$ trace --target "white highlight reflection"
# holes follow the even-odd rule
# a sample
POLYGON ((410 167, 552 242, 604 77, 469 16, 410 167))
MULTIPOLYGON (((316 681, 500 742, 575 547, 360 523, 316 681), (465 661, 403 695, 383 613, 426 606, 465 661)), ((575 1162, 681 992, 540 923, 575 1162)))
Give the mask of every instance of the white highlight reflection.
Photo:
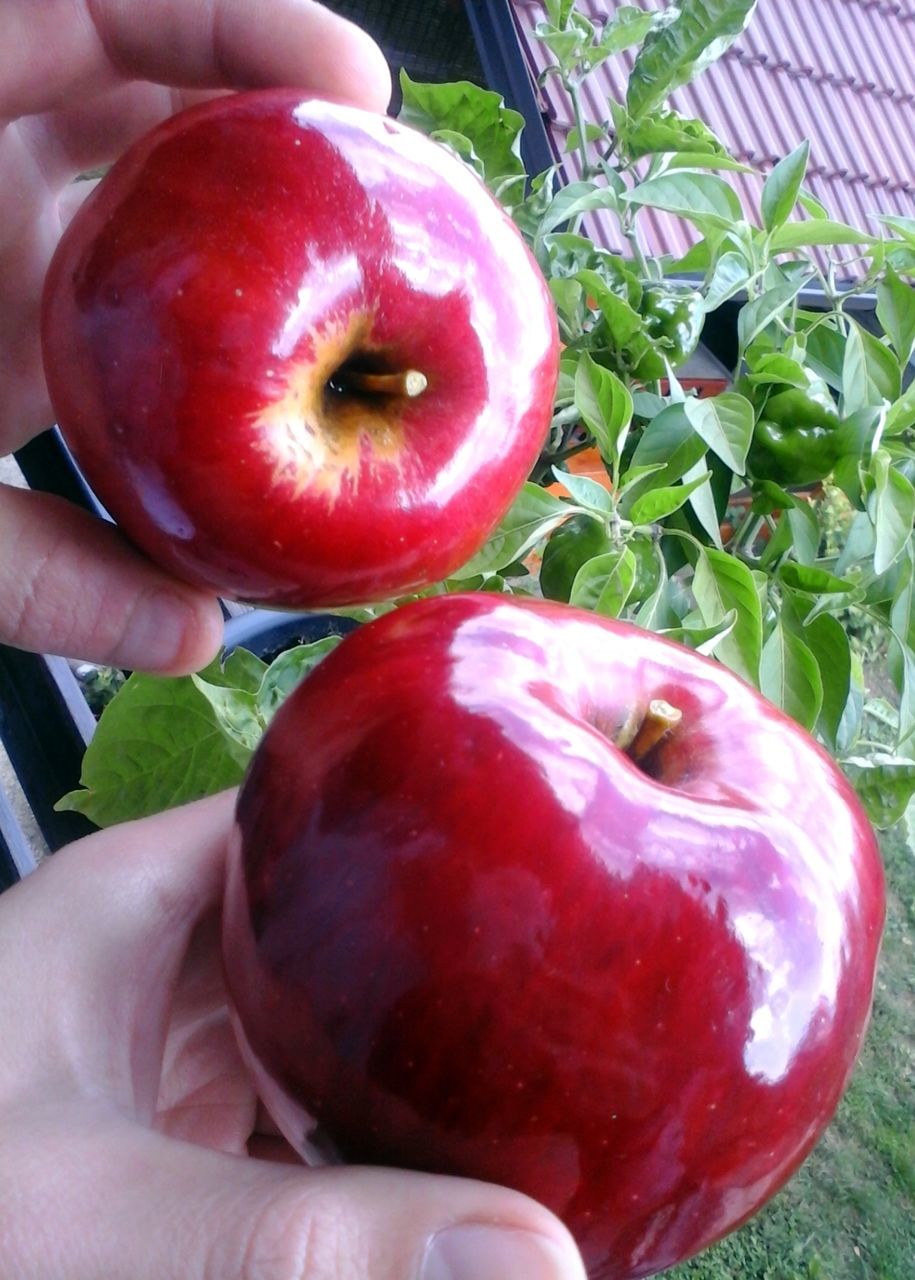
POLYGON ((273 342, 272 351, 278 359, 287 359, 292 356, 303 336, 314 327, 316 317, 328 316, 350 294, 356 291, 362 283, 362 270, 354 252, 332 258, 313 262, 305 279, 299 287, 297 301, 284 323, 281 332, 273 342))

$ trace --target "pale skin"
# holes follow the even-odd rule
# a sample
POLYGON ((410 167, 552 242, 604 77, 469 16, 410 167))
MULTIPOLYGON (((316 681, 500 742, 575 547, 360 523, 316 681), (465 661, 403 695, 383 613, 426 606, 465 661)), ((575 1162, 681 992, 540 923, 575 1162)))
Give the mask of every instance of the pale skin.
MULTIPOLYGON (((227 794, 144 822, 120 826, 62 850, 0 899, 0 1270, 4 1280, 585 1280, 583 1267, 568 1233, 548 1211, 517 1193, 471 1181, 379 1169, 304 1169, 262 1114, 239 1058, 229 1024, 219 962, 219 908, 233 797, 227 794)), ((380 110, 386 105, 391 81, 379 51, 363 33, 307 0, 0 0, 0 454, 11 451, 52 421, 38 354, 38 310, 43 273, 76 196, 69 185, 74 174, 110 161, 143 130, 199 95, 247 85, 295 84, 380 110)), ((131 550, 114 531, 65 504, 0 487, 0 643, 174 674, 201 666, 218 647, 221 626, 215 600, 167 578, 131 550)))

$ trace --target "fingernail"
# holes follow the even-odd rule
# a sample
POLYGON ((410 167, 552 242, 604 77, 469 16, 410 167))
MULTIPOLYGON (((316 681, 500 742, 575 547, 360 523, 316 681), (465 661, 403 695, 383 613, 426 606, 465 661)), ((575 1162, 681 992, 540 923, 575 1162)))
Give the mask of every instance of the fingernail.
POLYGON ((179 595, 164 589, 159 589, 144 595, 137 602, 128 620, 120 648, 122 665, 148 671, 167 671, 173 668, 186 647, 188 635, 196 625, 196 613, 179 595))
POLYGON ((421 1280, 585 1280, 580 1262, 556 1242, 540 1234, 485 1225, 463 1225, 442 1230, 430 1240, 421 1274, 421 1280))

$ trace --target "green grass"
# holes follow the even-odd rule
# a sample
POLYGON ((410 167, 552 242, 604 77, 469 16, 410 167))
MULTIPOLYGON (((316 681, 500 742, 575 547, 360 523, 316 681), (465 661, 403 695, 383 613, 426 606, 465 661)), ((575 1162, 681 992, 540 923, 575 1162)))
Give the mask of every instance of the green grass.
POLYGON ((667 1280, 913 1280, 915 1276, 915 856, 895 831, 881 840, 889 891, 888 915, 872 1021, 860 1063, 834 1120, 820 1144, 788 1185, 748 1224, 710 1250, 666 1273, 667 1280))

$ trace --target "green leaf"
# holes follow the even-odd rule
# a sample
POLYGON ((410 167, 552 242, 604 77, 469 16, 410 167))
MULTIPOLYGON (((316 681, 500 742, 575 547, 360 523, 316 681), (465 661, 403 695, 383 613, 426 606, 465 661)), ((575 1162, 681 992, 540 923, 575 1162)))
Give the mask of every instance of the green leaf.
POLYGON ((817 595, 824 594, 841 594, 855 591, 856 584, 837 577, 826 570, 813 565, 803 564, 788 560, 780 566, 778 576, 786 585, 794 589, 817 595))
POLYGON ((857 463, 862 460, 868 465, 875 448, 882 438, 886 414, 886 404, 876 406, 872 405, 857 410, 845 416, 840 429, 844 460, 852 461, 855 465, 857 481, 857 463))
POLYGON ((648 525, 662 520, 683 506, 692 493, 701 485, 707 481, 711 473, 706 471, 688 483, 674 486, 666 486, 651 490, 640 497, 632 505, 629 516, 634 525, 648 525))
MULTIPOLYGON (((910 744, 915 732, 915 654, 908 645, 897 639, 894 643, 901 657, 902 672, 899 705, 899 721, 896 745, 897 751, 910 744)), ((910 748, 906 754, 911 755, 910 748)))
POLYGON ((818 719, 823 697, 823 685, 819 668, 812 652, 800 637, 779 618, 762 651, 760 666, 760 691, 770 700, 808 730, 812 730, 818 719))
POLYGON ((821 614, 803 628, 803 637, 818 666, 822 691, 822 702, 817 727, 830 749, 836 751, 839 729, 850 691, 851 669, 851 653, 848 633, 836 618, 828 614, 821 614))
POLYGON ((713 626, 720 624, 732 610, 736 610, 737 618, 731 633, 723 639, 716 653, 726 665, 753 684, 757 684, 762 646, 762 612, 754 578, 748 567, 728 553, 711 548, 703 548, 697 561, 693 581, 693 591, 698 609, 706 625, 713 626))
POLYGON ((737 475, 744 475, 746 468, 746 459, 754 428, 754 410, 749 400, 735 392, 725 392, 716 396, 703 399, 690 399, 683 403, 687 418, 697 433, 717 456, 737 475))
POLYGON ((584 291, 580 283, 573 278, 558 276, 554 276, 548 279, 548 284, 554 303, 559 314, 575 327, 575 332, 579 331, 580 323, 580 310, 584 291))
POLYGON ((712 472, 704 470, 706 463, 705 455, 702 460, 686 472, 683 478, 685 483, 692 487, 688 500, 689 506, 708 538, 716 548, 721 549, 720 519, 712 486, 712 472), (692 485, 695 479, 700 483, 693 489, 692 485))
MULTIPOLYGON (((239 783, 251 752, 224 731, 211 704, 190 677, 166 678, 134 673, 104 711, 83 759, 81 782, 84 789, 71 792, 60 800, 56 808, 81 812, 97 825, 103 827, 145 816, 209 795, 239 783)), ((205 679, 219 678, 220 668, 216 662, 199 674, 205 679)))
POLYGON ((586 510, 606 515, 613 511, 613 499, 605 487, 590 477, 564 471, 555 465, 552 470, 556 480, 566 488, 575 503, 586 510))
POLYGON ((315 641, 294 647, 281 653, 271 664, 264 677, 257 694, 256 703, 257 712, 264 725, 268 724, 282 703, 299 683, 331 652, 339 645, 343 637, 338 635, 330 635, 315 641))
POLYGON ((603 209, 617 210, 619 200, 615 191, 604 187, 598 187, 594 182, 575 182, 560 189, 550 202, 540 222, 537 235, 541 238, 566 223, 572 222, 581 215, 603 209))
POLYGON ((748 174, 754 174, 756 170, 724 153, 711 154, 691 152, 680 152, 670 156, 667 162, 667 170, 714 170, 738 172, 748 174))
POLYGON ((792 550, 792 531, 789 523, 787 510, 781 510, 774 531, 763 549, 759 562, 760 566, 764 571, 769 572, 772 566, 792 550))
POLYGON ((885 261, 901 274, 908 275, 915 275, 915 247, 908 245, 900 245, 890 242, 885 248, 885 261))
POLYGON ((755 362, 752 371, 748 373, 748 381, 754 385, 779 384, 805 389, 809 386, 809 378, 804 368, 799 362, 779 353, 764 354, 755 362))
POLYGON ((651 392, 640 390, 633 393, 634 416, 648 420, 655 419, 667 406, 669 402, 666 398, 651 392))
POLYGON ((234 649, 222 663, 212 662, 200 675, 212 685, 256 693, 268 668, 266 663, 249 651, 242 648, 234 649))
POLYGON ((250 752, 254 750, 272 716, 294 687, 330 652, 338 645, 343 637, 336 634, 284 651, 268 666, 244 650, 234 650, 218 678, 198 676, 191 677, 199 690, 206 697, 226 735, 250 752), (240 687, 242 678, 246 680, 246 687, 240 687))
POLYGON ((894 401, 899 397, 901 389, 901 371, 899 362, 891 350, 852 319, 849 324, 842 374, 843 411, 846 415, 866 407, 894 401))
POLYGON ((633 308, 627 300, 612 290, 596 271, 587 269, 577 273, 575 278, 585 289, 587 293, 597 304, 606 323, 611 342, 616 350, 623 350, 635 335, 642 333, 644 322, 640 313, 633 308))
POLYGON ((678 6, 672 6, 665 14, 666 20, 647 35, 630 73, 627 96, 627 107, 631 116, 636 120, 664 102, 675 89, 689 82, 725 52, 747 26, 755 8, 755 0, 682 0, 678 6))
POLYGON ((791 251, 801 247, 848 244, 868 244, 873 242, 873 237, 865 234, 850 226, 829 219, 813 218, 805 221, 787 223, 773 232, 769 244, 770 252, 774 254, 791 251))
POLYGON ((851 680, 849 692, 837 735, 837 753, 844 756, 853 750, 860 738, 863 723, 864 701, 864 684, 862 664, 860 659, 856 654, 852 654, 851 663, 851 680))
MULTIPOLYGON (((608 138, 608 133, 605 127, 585 122, 585 137, 587 142, 603 141, 608 138)), ((581 142, 578 128, 574 127, 568 134, 565 141, 564 150, 568 155, 580 149, 581 142)))
POLYGON ((522 194, 525 171, 520 150, 520 139, 525 120, 520 113, 507 107, 499 94, 466 81, 443 84, 426 84, 413 81, 403 69, 400 75, 403 103, 399 117, 402 122, 427 133, 443 130, 466 137, 482 164, 486 183, 492 188, 503 185, 506 178, 518 179, 518 198, 522 194))
POLYGON ((876 574, 880 575, 888 569, 909 543, 915 519, 915 488, 893 465, 885 449, 878 449, 873 460, 872 471, 875 481, 875 489, 872 499, 872 513, 876 536, 873 567, 876 574))
POLYGON ((692 621, 677 627, 665 628, 660 634, 684 644, 698 652, 711 656, 727 636, 731 634, 737 621, 737 610, 729 611, 719 623, 710 626, 692 621))
MULTIPOLYGON (((555 195, 557 183, 558 166, 554 166, 531 178, 529 194, 512 209, 512 217, 518 228, 529 242, 533 242, 538 254, 542 255, 544 247, 542 243, 538 243, 539 229, 542 219, 555 195)), ((544 260, 542 256, 537 259, 544 265, 544 260)))
POLYGON ((745 258, 739 253, 731 251, 725 253, 717 260, 712 278, 706 290, 704 302, 706 313, 711 312, 745 288, 750 277, 750 271, 745 258))
POLYGON ((776 164, 765 180, 761 201, 761 210, 764 226, 770 232, 782 226, 790 216, 798 200, 809 157, 809 140, 805 139, 795 150, 776 164))
POLYGON ((551 248, 566 256, 575 279, 583 285, 588 295, 596 300, 599 306, 604 294, 610 291, 616 297, 624 298, 635 305, 641 300, 642 286, 636 273, 624 260, 597 250, 591 244, 591 252, 586 255, 582 249, 576 249, 577 240, 590 245, 585 237, 560 232, 551 234, 544 242, 551 248))
POLYGON ((550 22, 555 28, 564 29, 575 6, 575 0, 544 0, 544 5, 550 22))
POLYGON ((659 546, 655 547, 659 570, 658 581, 653 591, 639 606, 634 616, 634 621, 640 626, 649 630, 659 630, 669 618, 670 610, 669 604, 671 587, 663 555, 659 546))
POLYGON ((265 725, 258 715, 255 695, 249 691, 210 683, 201 676, 192 674, 191 679, 209 703, 223 732, 248 752, 253 752, 261 738, 265 725))
POLYGON ((464 580, 501 569, 521 558, 570 514, 568 504, 532 482, 526 482, 509 511, 498 528, 474 557, 452 576, 455 580, 464 580))
POLYGON ((806 363, 812 371, 834 389, 841 390, 846 346, 846 336, 838 330, 834 319, 824 320, 822 316, 815 313, 797 311, 798 327, 803 334, 806 356, 806 363))
POLYGON ((620 5, 606 22, 594 53, 589 56, 589 64, 592 69, 604 61, 608 57, 613 56, 641 42, 657 22, 657 14, 633 5, 620 5))
POLYGON ((915 218, 892 215, 880 215, 879 221, 894 230, 899 237, 915 249, 915 218))
MULTIPOLYGON (((624 513, 628 513, 640 495, 648 490, 672 485, 703 460, 706 452, 705 442, 695 433, 687 417, 682 403, 670 405, 650 421, 641 434, 631 460, 631 468, 661 466, 627 489, 621 505, 624 513)), ((623 478, 627 481, 628 471, 623 478)))
POLYGON ((593 22, 574 5, 569 16, 569 25, 580 33, 587 42, 593 42, 595 38, 595 27, 593 22))
POLYGON ((910 760, 880 754, 869 759, 851 758, 843 762, 843 769, 854 787, 871 823, 879 830, 888 830, 902 818, 915 791, 915 764, 910 760))
POLYGON ((633 415, 632 397, 627 387, 612 371, 598 365, 586 351, 578 363, 575 381, 575 404, 596 443, 602 458, 611 465, 617 465, 633 415))
POLYGON ((876 312, 878 320, 890 338, 901 366, 906 365, 911 358, 915 344, 915 287, 902 281, 892 267, 888 267, 883 278, 877 285, 877 301, 876 312))
POLYGON ((854 517, 846 535, 844 544, 835 565, 835 571, 840 576, 847 574, 855 565, 868 565, 874 558, 876 547, 876 535, 872 521, 865 512, 858 512, 854 517))
POLYGON ((581 58, 583 42, 579 33, 574 30, 561 30, 551 29, 543 24, 537 24, 533 33, 550 51, 561 70, 567 73, 574 71, 581 58))
POLYGON ((710 233, 694 242, 681 257, 677 258, 667 255, 654 259, 660 266, 665 277, 676 278, 708 273, 711 269, 714 256, 717 251, 717 244, 725 238, 721 228, 710 228, 710 233))
POLYGON ((813 565, 819 556, 819 548, 822 535, 815 509, 802 500, 794 501, 789 499, 789 504, 782 504, 783 508, 774 534, 761 557, 760 566, 767 570, 772 563, 787 550, 791 550, 796 561, 803 565, 813 565))
POLYGON ((913 627, 915 619, 915 546, 910 542, 906 550, 906 555, 900 566, 900 571, 892 599, 890 615, 890 624, 893 630, 902 641, 911 645, 914 636, 913 627))
POLYGON ((803 287, 804 279, 797 279, 773 287, 746 304, 741 310, 738 317, 738 338, 742 352, 746 350, 758 335, 762 333, 771 323, 785 311, 803 287))
POLYGON ((704 224, 728 228, 743 215, 737 192, 725 181, 713 174, 698 174, 686 171, 678 171, 651 178, 632 189, 625 198, 627 203, 661 209, 696 222, 700 227, 704 224))
POLYGON ((818 219, 828 219, 830 216, 828 209, 806 189, 802 188, 798 196, 798 201, 803 209, 810 217, 818 219))
POLYGON ((723 144, 702 121, 685 117, 671 110, 657 110, 636 121, 632 120, 622 105, 611 100, 609 104, 615 130, 624 152, 634 159, 653 154, 687 152, 693 155, 723 155, 725 151, 723 144))
POLYGON ((544 6, 547 16, 554 27, 564 28, 568 22, 569 15, 575 7, 575 0, 544 0, 544 6))
POLYGON ((915 382, 914 380, 889 408, 884 428, 884 434, 888 436, 900 435, 915 424, 915 382))
POLYGON ((575 606, 588 609, 608 617, 618 618, 634 586, 636 574, 636 563, 634 555, 627 546, 595 557, 585 563, 576 574, 570 594, 570 603, 575 606))
POLYGON ((430 137, 451 150, 474 171, 481 181, 485 181, 485 168, 482 160, 477 154, 471 141, 464 135, 452 130, 440 129, 429 133, 430 137))
POLYGON ((642 480, 664 469, 665 464, 660 462, 636 466, 630 466, 626 472, 625 477, 619 486, 618 492, 621 496, 642 480))

